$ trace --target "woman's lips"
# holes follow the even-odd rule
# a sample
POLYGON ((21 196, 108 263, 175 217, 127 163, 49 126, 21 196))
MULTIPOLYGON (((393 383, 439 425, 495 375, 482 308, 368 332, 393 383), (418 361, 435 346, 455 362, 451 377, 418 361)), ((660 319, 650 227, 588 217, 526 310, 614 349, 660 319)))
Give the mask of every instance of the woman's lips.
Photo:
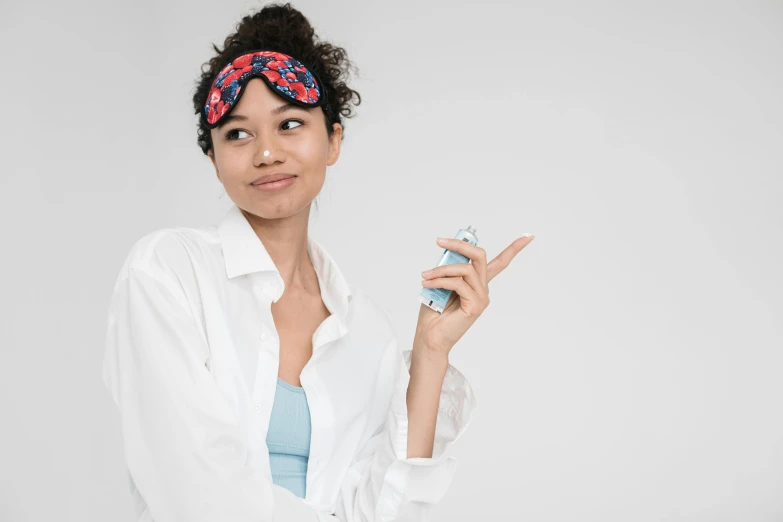
POLYGON ((281 190, 293 184, 297 177, 296 176, 272 182, 259 184, 252 184, 253 187, 263 191, 270 192, 281 190))

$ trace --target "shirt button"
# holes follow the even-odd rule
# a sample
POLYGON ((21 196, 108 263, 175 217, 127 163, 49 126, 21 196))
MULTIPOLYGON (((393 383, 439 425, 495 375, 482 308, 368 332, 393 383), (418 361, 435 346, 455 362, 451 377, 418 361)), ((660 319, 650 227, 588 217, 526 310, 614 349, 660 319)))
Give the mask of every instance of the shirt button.
POLYGON ((256 411, 260 410, 261 406, 260 402, 256 400, 257 401, 253 401, 253 404, 256 411))
POLYGON ((269 334, 267 332, 263 332, 261 336, 262 341, 263 340, 267 340, 269 338, 269 334))

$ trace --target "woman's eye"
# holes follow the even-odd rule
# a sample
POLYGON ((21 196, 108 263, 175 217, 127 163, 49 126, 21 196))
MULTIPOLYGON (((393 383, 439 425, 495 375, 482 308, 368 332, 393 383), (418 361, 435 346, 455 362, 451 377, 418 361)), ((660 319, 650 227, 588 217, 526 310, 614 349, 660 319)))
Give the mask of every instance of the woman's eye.
MULTIPOLYGON (((225 132, 225 140, 232 141, 242 139, 242 136, 236 136, 235 133, 243 133, 247 134, 247 131, 240 129, 233 129, 225 132)), ((290 119, 285 121, 280 125, 284 127, 288 124, 295 123, 299 125, 292 127, 282 129, 284 130, 289 130, 305 124, 301 120, 290 119)))
MULTIPOLYGON (((303 122, 299 120, 296 120, 290 119, 285 121, 284 121, 282 125, 284 126, 289 123, 298 123, 300 126, 303 125, 303 122)), ((287 130, 291 130, 289 129, 284 129, 287 130)), ((297 127, 292 127, 295 128, 297 127)))
POLYGON ((246 133, 246 131, 239 129, 232 129, 225 134, 225 139, 231 141, 237 139, 242 139, 240 138, 233 138, 235 132, 236 133, 242 133, 242 132, 246 133))

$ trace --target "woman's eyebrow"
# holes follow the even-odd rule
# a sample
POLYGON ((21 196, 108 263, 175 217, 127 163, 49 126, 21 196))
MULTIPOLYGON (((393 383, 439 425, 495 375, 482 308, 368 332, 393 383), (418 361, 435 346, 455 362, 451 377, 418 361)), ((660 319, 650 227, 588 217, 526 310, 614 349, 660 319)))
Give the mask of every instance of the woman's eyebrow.
POLYGON ((278 115, 282 113, 286 112, 290 110, 299 109, 304 110, 303 108, 289 102, 282 105, 271 111, 272 115, 278 115))
MULTIPOLYGON (((217 129, 221 129, 225 125, 233 121, 247 121, 248 117, 244 115, 240 114, 233 113, 225 116, 224 120, 218 125, 217 129)), ((289 102, 288 102, 272 110, 271 113, 274 116, 281 114, 288 111, 297 109, 304 110, 303 108, 289 102)))
POLYGON ((217 125, 217 130, 219 130, 223 127, 229 123, 233 121, 244 121, 248 119, 247 117, 239 114, 230 114, 225 116, 221 122, 217 125))

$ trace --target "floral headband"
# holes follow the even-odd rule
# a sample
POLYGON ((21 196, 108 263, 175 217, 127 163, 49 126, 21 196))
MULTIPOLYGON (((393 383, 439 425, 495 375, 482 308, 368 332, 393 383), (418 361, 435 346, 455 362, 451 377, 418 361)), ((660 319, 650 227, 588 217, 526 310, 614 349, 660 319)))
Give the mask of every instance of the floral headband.
POLYGON ((256 77, 262 78, 274 93, 293 104, 308 108, 321 106, 325 102, 324 87, 316 75, 308 68, 295 58, 284 53, 268 50, 255 50, 246 52, 234 58, 218 73, 213 81, 202 112, 206 126, 211 129, 217 127, 223 119, 237 104, 243 92, 243 88, 250 79, 256 77))

